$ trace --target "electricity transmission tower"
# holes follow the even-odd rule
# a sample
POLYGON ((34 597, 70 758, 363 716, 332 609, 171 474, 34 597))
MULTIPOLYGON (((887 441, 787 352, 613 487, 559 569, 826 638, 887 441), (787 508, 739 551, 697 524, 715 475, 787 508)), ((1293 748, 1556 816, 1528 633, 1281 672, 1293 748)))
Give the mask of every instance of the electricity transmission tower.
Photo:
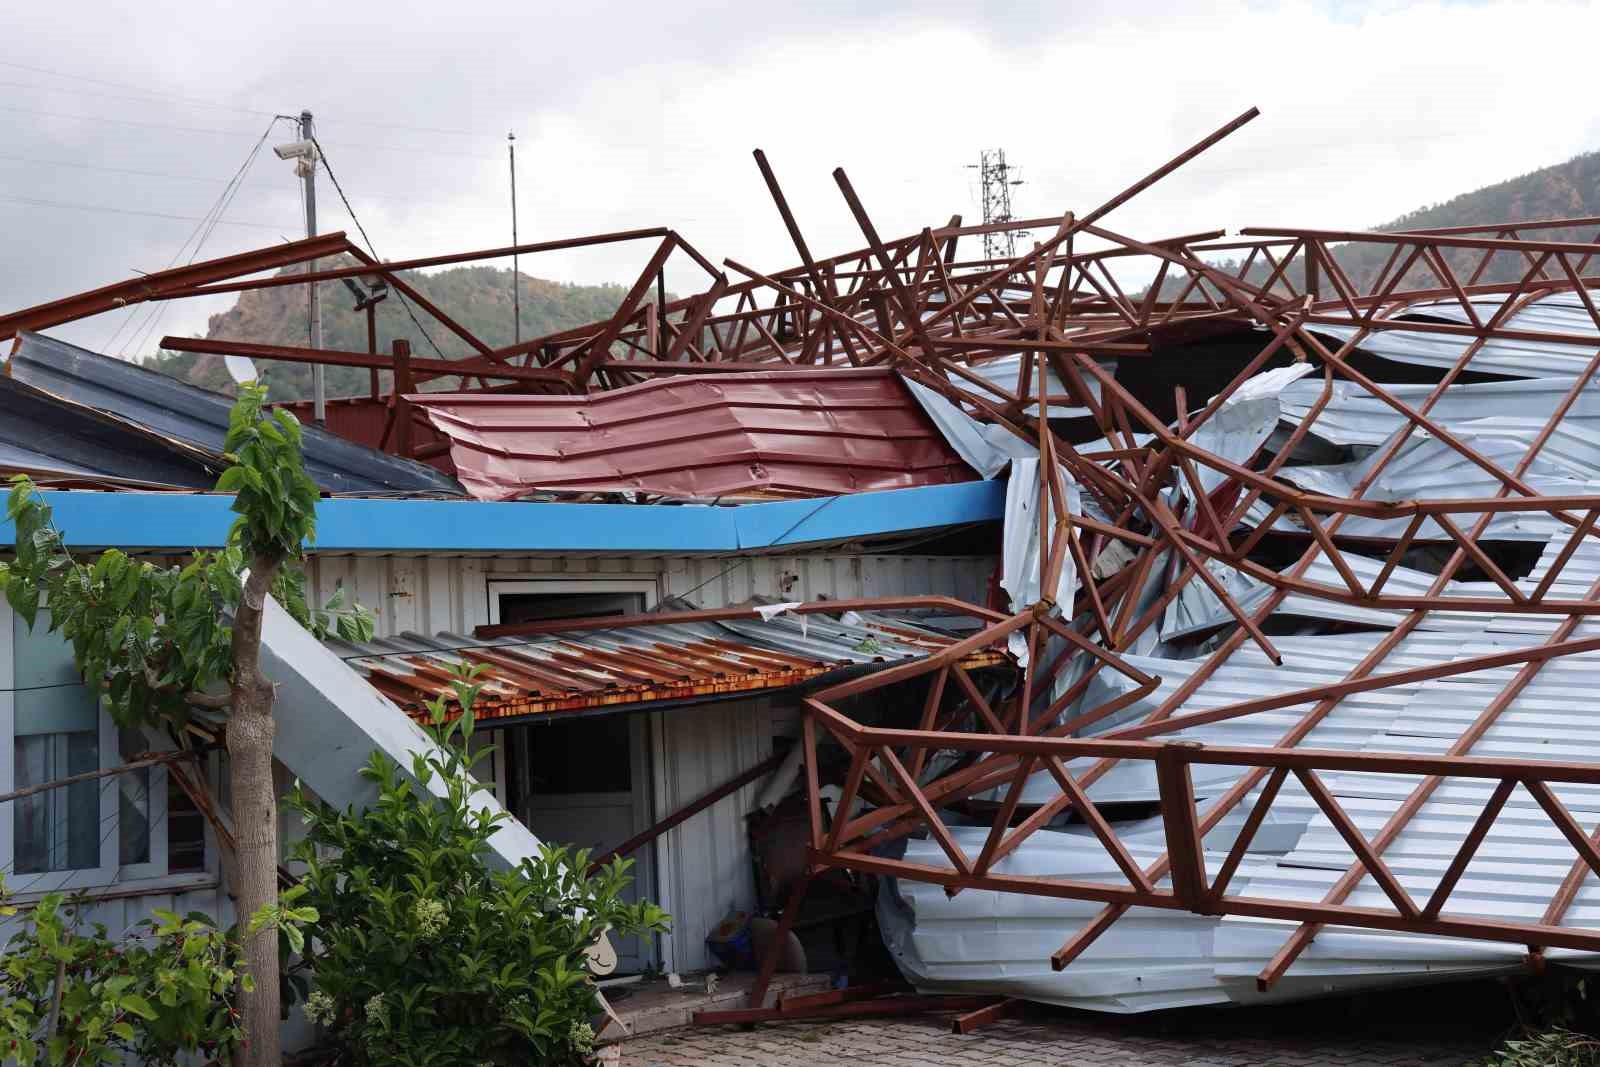
MULTIPOLYGON (((981 150, 979 163, 968 167, 980 171, 983 224, 1008 223, 1013 221, 1011 202, 1011 188, 1023 182, 1013 177, 1014 169, 1007 163, 1004 149, 981 150)), ((985 259, 1014 259, 1016 238, 1022 233, 1014 230, 996 230, 983 235, 985 259)))

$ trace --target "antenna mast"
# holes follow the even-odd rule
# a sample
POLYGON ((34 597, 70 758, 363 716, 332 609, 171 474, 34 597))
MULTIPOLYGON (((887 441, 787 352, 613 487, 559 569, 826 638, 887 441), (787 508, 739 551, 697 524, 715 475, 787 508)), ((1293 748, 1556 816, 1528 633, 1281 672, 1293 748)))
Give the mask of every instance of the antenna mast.
MULTIPOLYGON (((515 135, 513 131, 508 133, 508 154, 510 174, 510 183, 512 244, 516 247, 518 240, 515 158, 515 135)), ((512 287, 514 327, 514 344, 520 343, 520 289, 519 256, 514 253, 513 258, 512 287)))

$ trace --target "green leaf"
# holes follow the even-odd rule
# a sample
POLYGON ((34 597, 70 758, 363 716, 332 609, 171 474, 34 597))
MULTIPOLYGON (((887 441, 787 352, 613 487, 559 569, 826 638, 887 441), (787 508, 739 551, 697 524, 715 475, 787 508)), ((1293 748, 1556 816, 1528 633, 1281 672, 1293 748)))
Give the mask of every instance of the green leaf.
POLYGON ((245 468, 238 466, 232 466, 223 472, 216 484, 215 489, 218 493, 236 493, 245 482, 245 468))
POLYGON ((137 1015, 144 1019, 151 1020, 158 1017, 155 1010, 146 999, 136 994, 128 994, 118 998, 118 1003, 124 1010, 137 1015))

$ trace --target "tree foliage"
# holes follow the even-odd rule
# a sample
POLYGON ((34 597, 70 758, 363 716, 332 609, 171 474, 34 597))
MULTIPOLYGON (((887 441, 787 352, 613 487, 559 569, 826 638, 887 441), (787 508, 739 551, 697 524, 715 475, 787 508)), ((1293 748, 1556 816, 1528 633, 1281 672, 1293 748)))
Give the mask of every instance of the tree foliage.
POLYGON ((306 866, 307 900, 320 917, 306 927, 312 949, 304 961, 315 987, 304 1005, 307 1015, 327 1026, 343 1062, 398 1067, 431 1064, 568 1064, 582 1061, 592 1046, 596 996, 586 968, 586 952, 606 929, 620 935, 666 930, 669 917, 654 904, 623 902, 631 860, 617 860, 589 877, 589 852, 546 846, 515 870, 495 872, 487 866, 488 842, 510 815, 475 801, 485 786, 469 770, 489 749, 468 756, 475 686, 465 674, 453 684, 464 715, 445 725, 443 701, 432 702, 437 750, 412 757, 412 780, 379 752, 361 772, 378 787, 378 800, 363 811, 333 809, 298 790, 286 801, 303 818, 307 832, 293 852, 306 866))

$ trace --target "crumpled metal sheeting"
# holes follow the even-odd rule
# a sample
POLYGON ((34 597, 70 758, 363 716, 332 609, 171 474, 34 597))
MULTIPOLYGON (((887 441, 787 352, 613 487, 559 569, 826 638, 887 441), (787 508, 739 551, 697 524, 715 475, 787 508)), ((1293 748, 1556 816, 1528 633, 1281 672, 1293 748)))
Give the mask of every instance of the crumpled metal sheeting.
MULTIPOLYGON (((1012 353, 1001 357, 974 360, 966 368, 980 378, 1009 392, 1016 393, 1023 357, 1021 353, 1012 353)), ((1036 362, 1020 394, 1032 400, 1025 413, 1036 417, 1038 399, 1038 367, 1036 362)), ((1086 407, 1056 403, 1049 406, 1048 416, 1053 419, 1085 417, 1090 413, 1086 407)), ((1049 396, 1069 396, 1067 387, 1047 364, 1045 370, 1045 387, 1049 396)), ((1089 391, 1098 403, 1101 393, 1099 382, 1090 375, 1084 374, 1089 391)), ((1117 359, 1096 359, 1096 363, 1114 377, 1118 367, 1117 359)), ((987 398, 999 402, 998 395, 987 398)), ((964 383, 966 389, 971 383, 964 383)))
POLYGON ((37 482, 171 489, 210 490, 226 464, 221 457, 112 414, 67 400, 27 384, 7 374, 0 374, 0 472, 27 474, 37 482))
MULTIPOLYGON (((1375 501, 1492 497, 1500 493, 1505 482, 1453 448, 1424 431, 1413 431, 1362 496, 1375 501)), ((1541 494, 1567 497, 1600 492, 1600 427, 1559 427, 1520 478, 1541 494)), ((1448 430, 1504 471, 1515 472, 1542 426, 1544 419, 1480 419, 1450 424, 1448 430)), ((1282 479, 1310 492, 1347 498, 1388 450, 1382 446, 1362 458, 1345 464, 1286 466, 1280 471, 1282 479)), ((1547 541, 1562 525, 1547 513, 1502 512, 1493 514, 1482 540, 1547 541)), ((1348 515, 1338 527, 1341 536, 1397 541, 1409 526, 1409 518, 1383 519, 1348 515)), ((1421 540, 1447 540, 1448 534, 1430 518, 1414 534, 1421 540)), ((1263 523, 1272 509, 1260 499, 1249 509, 1248 523, 1263 523)), ((1278 517, 1274 530, 1305 533, 1302 523, 1286 515, 1278 517)), ((1469 525, 1477 516, 1468 516, 1457 523, 1469 525)))
POLYGON ((912 379, 902 377, 902 382, 937 427, 953 450, 985 480, 992 479, 1005 470, 1014 459, 1029 458, 1037 459, 1037 450, 1004 427, 991 423, 981 423, 941 393, 912 379))
MULTIPOLYGON (((1315 962, 1303 970, 1298 966, 1267 995, 1256 991, 1256 967, 1246 965, 1256 952, 1276 950, 1286 928, 1281 924, 1247 924, 1184 912, 1132 908, 1064 971, 1052 971, 1047 954, 1097 914, 1102 904, 968 889, 951 899, 936 885, 884 879, 877 911, 885 942, 901 971, 923 993, 983 992, 1096 1011, 1126 1013, 1208 1004, 1273 1002, 1320 994, 1382 988, 1423 978, 1464 977, 1521 967, 1521 952, 1514 947, 1430 939, 1423 959, 1415 940, 1372 933, 1347 937, 1335 928, 1317 939, 1315 962)), ((1123 885, 1126 881, 1094 837, 1080 826, 1069 831, 1041 831, 994 868, 1004 874, 1047 874, 1123 885)), ((1165 850, 1158 820, 1118 828, 1135 861, 1147 866, 1165 850)), ((1244 817, 1236 810, 1207 838, 1207 869, 1217 870, 1244 817)), ((950 863, 935 842, 908 840, 905 859, 947 869, 950 863)), ((984 831, 952 826, 952 836, 972 855, 983 846, 984 831)), ((1257 841, 1269 845, 1283 836, 1268 818, 1257 841)), ((1247 880, 1261 864, 1248 859, 1237 876, 1247 880)))
MULTIPOLYGON (((973 991, 1103 1011, 1134 1012, 1172 1006, 1222 1003, 1230 999, 1219 986, 1208 958, 1216 920, 1191 914, 1134 908, 1069 969, 1053 972, 1048 954, 1073 929, 1087 922, 1102 908, 1098 903, 967 889, 952 899, 938 886, 896 879, 883 879, 877 912, 885 943, 902 972, 922 993, 973 991)), ((1118 885, 1126 881, 1095 837, 1086 833, 1042 831, 994 866, 997 872, 1011 875, 1048 874, 1118 885)), ((950 862, 935 842, 913 839, 906 842, 905 860, 947 869, 950 862)), ((1130 833, 1123 836, 1136 862, 1148 866, 1163 851, 1159 836, 1135 843, 1130 833)), ((987 831, 974 827, 951 827, 952 836, 970 856, 982 849, 987 831)))
MULTIPOLYGON (((1195 634, 1234 621, 1234 617, 1206 583, 1195 578, 1189 581, 1168 605, 1160 624, 1159 633, 1162 640, 1173 640, 1195 634)), ((1223 586, 1242 611, 1249 613, 1259 607, 1271 595, 1271 587, 1217 559, 1206 559, 1206 568, 1223 586)), ((1174 577, 1177 563, 1169 551, 1163 565, 1156 567, 1174 577)))
MULTIPOLYGON (((1573 378, 1593 360, 1600 339, 1593 318, 1577 297, 1563 292, 1539 299, 1506 317, 1505 329, 1560 334, 1596 336, 1597 345, 1567 344, 1544 341, 1494 338, 1482 345, 1472 357, 1471 370, 1524 378, 1573 378)), ((1367 353, 1402 362, 1445 368, 1453 366, 1474 339, 1469 336, 1389 329, 1369 332, 1356 346, 1367 353)), ((1461 306, 1454 300, 1411 304, 1400 318, 1426 318, 1464 324, 1470 321, 1461 306)), ((1504 297, 1476 296, 1470 301, 1481 320, 1488 321, 1502 306, 1504 297)), ((1353 326, 1317 324, 1307 329, 1344 342, 1363 331, 1353 326)))
MULTIPOLYGON (((1548 514, 1537 512, 1498 512, 1492 514, 1491 521, 1480 536, 1480 541, 1513 541, 1543 543, 1565 526, 1548 514)), ((1379 519, 1362 516, 1348 516, 1337 531, 1344 537, 1397 541, 1404 533, 1410 519, 1379 519)), ((1548 480, 1533 476, 1523 480, 1538 491, 1547 493, 1563 490, 1572 495, 1600 495, 1600 481, 1581 483, 1548 480)), ((1280 516, 1273 524, 1273 531, 1311 536, 1302 525, 1287 516, 1280 516)), ((1417 540, 1444 540, 1446 535, 1431 518, 1419 527, 1417 540)), ((1247 513, 1246 521, 1253 525, 1264 522, 1270 513, 1270 507, 1258 500, 1247 513)), ((1283 472, 1287 479, 1292 469, 1286 467, 1283 472)), ((1491 485, 1496 491, 1501 484, 1495 480, 1491 485)))
MULTIPOLYGON (((1043 507, 1038 459, 1017 459, 1012 462, 1007 488, 1003 537, 1001 586, 1009 596, 1012 611, 1019 611, 1041 599, 1040 517, 1039 508, 1043 507)), ((1076 563, 1070 553, 1065 556, 1056 587, 1048 592, 1056 604, 1072 604, 1077 581, 1076 563)), ((1078 486, 1061 470, 1056 468, 1066 488, 1060 493, 1070 513, 1079 514, 1082 508, 1078 486)), ((1026 660, 1026 647, 1024 643, 1022 659, 1026 660)))
MULTIPOLYGON (((1169 722, 1179 726, 1186 715, 1230 704, 1334 684, 1343 680, 1385 635, 1377 633, 1283 637, 1275 642, 1284 662, 1277 667, 1255 646, 1242 646, 1192 693, 1169 722)), ((1365 750, 1371 738, 1388 730, 1409 699, 1415 684, 1349 695, 1311 731, 1299 747, 1344 750, 1365 750)), ((1298 705, 1176 730, 1161 736, 1220 745, 1271 747, 1317 703, 1313 697, 1298 705)), ((1090 727, 1085 736, 1095 736, 1152 712, 1204 665, 1204 660, 1179 660, 1128 656, 1128 663, 1162 679, 1156 690, 1131 707, 1090 727)), ((1460 659, 1461 640, 1456 634, 1419 631, 1405 637, 1385 661, 1385 673, 1460 659)), ((1134 687, 1113 672, 1101 671, 1083 701, 1090 707, 1134 687)))
MULTIPOLYGON (((1451 895, 1450 913, 1479 915, 1505 921, 1538 922, 1576 854, 1540 812, 1509 803, 1500 816, 1502 829, 1493 831, 1451 895), (1518 857, 1517 864, 1497 862, 1507 857, 1518 857)), ((1471 968, 1525 967, 1525 946, 1333 928, 1320 931, 1305 960, 1323 959, 1323 973, 1340 973, 1354 954, 1382 954, 1392 966, 1426 976, 1456 966, 1471 968), (1338 944, 1322 944, 1330 932, 1341 938, 1338 944)), ((1306 839, 1313 844, 1327 843, 1329 851, 1292 852, 1278 862, 1244 863, 1233 887, 1234 893, 1313 902, 1322 900, 1345 870, 1320 824, 1306 839)), ((1420 903, 1428 899, 1477 810, 1446 822, 1419 814, 1416 825, 1384 853, 1384 860, 1407 893, 1420 903)), ((1247 918, 1229 918, 1216 935, 1216 965, 1219 975, 1255 976, 1281 947, 1290 925, 1247 918)), ((1369 840, 1398 805, 1340 797, 1341 804, 1369 840)), ((1600 887, 1583 886, 1564 919, 1564 926, 1600 926, 1600 887)), ((1348 897, 1350 906, 1391 909, 1387 896, 1368 877, 1348 897)))
MULTIPOLYGON (((1488 613, 1437 609, 1429 611, 1418 625, 1418 630, 1469 633, 1541 634, 1550 632, 1566 616, 1537 613, 1488 613)), ((1367 608, 1290 592, 1274 612, 1274 616, 1289 616, 1391 629, 1411 613, 1401 610, 1367 608)), ((1563 599, 1582 599, 1600 578, 1600 540, 1587 538, 1552 583, 1549 595, 1563 599)), ((1232 622, 1232 616, 1203 583, 1190 582, 1179 596, 1185 601, 1184 630, 1161 634, 1163 639, 1180 637, 1232 622)), ((1396 565, 1385 584, 1385 593, 1397 596, 1427 596, 1437 575, 1413 568, 1396 565)), ((1514 583, 1529 594, 1539 585, 1563 547, 1566 528, 1562 526, 1547 544, 1537 566, 1514 583)), ((1442 596, 1497 597, 1504 592, 1489 580, 1451 580, 1442 591, 1442 596)), ((1369 588, 1385 564, 1383 560, 1346 551, 1343 558, 1359 581, 1369 588)), ((1344 581, 1326 557, 1318 557, 1304 573, 1304 580, 1342 590, 1344 581)), ((1230 592, 1259 601, 1268 587, 1257 579, 1231 570, 1230 592)))
MULTIPOLYGON (((1428 411, 1427 418, 1453 432, 1482 420, 1514 419, 1533 430, 1525 439, 1530 442, 1571 389, 1570 380, 1540 379, 1451 385, 1428 411)), ((1331 398, 1312 426, 1312 434, 1337 445, 1380 445, 1410 420, 1355 382, 1338 380, 1333 383, 1331 398)), ((1583 441, 1600 441, 1600 390, 1592 387, 1581 392, 1561 422, 1562 431, 1579 435, 1583 441)), ((1286 386, 1279 394, 1281 416, 1287 425, 1297 425, 1306 417, 1324 389, 1324 383, 1300 381, 1286 386)), ((1383 388, 1400 401, 1419 408, 1436 387, 1424 384, 1387 384, 1383 388)), ((1583 467, 1600 467, 1600 458, 1589 453, 1583 467)), ((1486 432, 1494 432, 1495 423, 1486 423, 1486 432)))
MULTIPOLYGON (((1313 370, 1309 363, 1298 363, 1261 372, 1242 383, 1211 417, 1190 435, 1190 443, 1214 455, 1237 464, 1247 464, 1276 429, 1282 414, 1279 394, 1313 370)), ((1209 493, 1226 480, 1226 475, 1203 464, 1199 468, 1200 480, 1209 493)), ((1183 493, 1188 494, 1188 483, 1181 483, 1183 493)))
MULTIPOLYGON (((1451 896, 1450 913, 1537 923, 1577 855, 1532 796, 1518 788, 1511 797, 1451 896)), ((1600 665, 1600 654, 1591 653, 1552 659, 1512 701, 1470 751, 1476 757, 1527 760, 1588 760, 1600 743, 1600 727, 1592 714, 1593 680, 1600 665)), ((1442 782, 1384 853, 1384 860, 1410 895, 1422 902, 1432 893, 1495 785, 1491 779, 1452 778, 1442 782)), ((1429 681, 1416 688, 1389 730, 1369 740, 1367 751, 1435 756, 1444 754, 1516 675, 1518 667, 1504 667, 1429 681)), ((1255 864, 1238 891, 1316 900, 1356 858, 1329 820, 1315 811, 1298 843, 1276 864, 1255 864)), ((1371 840, 1421 782, 1421 776, 1343 772, 1325 775, 1325 783, 1362 833, 1371 840)), ((1579 821, 1588 824, 1600 810, 1600 787, 1565 784, 1551 788, 1579 821)), ((1575 927, 1600 925, 1600 884, 1588 878, 1562 922, 1575 927)), ((1465 658, 1538 643, 1536 635, 1487 635, 1461 645, 1465 658)), ((1240 953, 1242 970, 1256 973, 1281 943, 1282 927, 1254 955, 1240 953)), ((1386 907, 1382 891, 1366 878, 1351 899, 1351 904, 1386 907)), ((1418 958, 1433 960, 1436 941, 1414 939, 1418 958)), ((1581 623, 1574 638, 1600 634, 1600 623, 1581 623)), ((1377 934, 1348 934, 1360 941, 1377 934)))
MULTIPOLYGON (((1557 614, 1489 613, 1437 609, 1429 611, 1417 626, 1422 631, 1529 634, 1550 632, 1565 617, 1557 614)), ((1175 599, 1163 621, 1160 634, 1162 641, 1178 640, 1232 623, 1234 618, 1203 582, 1191 580, 1175 599)), ((1405 610, 1367 608, 1290 592, 1273 612, 1274 617, 1286 616, 1391 629, 1411 613, 1405 610)), ((1582 599, 1600 578, 1600 539, 1586 538, 1553 582, 1549 595, 1563 599, 1582 599)), ((1261 605, 1271 588, 1256 578, 1213 561, 1211 568, 1245 610, 1261 605)), ((1387 595, 1419 597, 1429 594, 1437 575, 1403 565, 1394 567, 1383 587, 1387 595)), ((1534 569, 1514 583, 1529 594, 1539 585, 1564 545, 1568 528, 1557 525, 1534 569)), ((1497 597, 1504 594, 1499 586, 1488 580, 1451 580, 1439 594, 1448 597, 1497 597)), ((1386 561, 1346 551, 1343 558, 1359 582, 1370 588, 1386 561)), ((1302 575, 1306 581, 1342 590, 1345 583, 1327 557, 1318 557, 1302 575)))
MULTIPOLYGON (((1449 445, 1424 432, 1411 432, 1361 497, 1372 502, 1492 496, 1505 486, 1503 481, 1449 445)), ((1600 433, 1587 442, 1567 428, 1559 427, 1522 475, 1523 480, 1550 494, 1572 495, 1581 492, 1583 485, 1600 476, 1600 433)), ((1541 426, 1528 419, 1526 437, 1500 420, 1476 420, 1450 428, 1452 433, 1505 471, 1515 471, 1541 426)), ((1359 460, 1341 464, 1284 466, 1281 478, 1311 492, 1343 497, 1353 496, 1356 485, 1368 477, 1388 450, 1387 443, 1359 460)))

